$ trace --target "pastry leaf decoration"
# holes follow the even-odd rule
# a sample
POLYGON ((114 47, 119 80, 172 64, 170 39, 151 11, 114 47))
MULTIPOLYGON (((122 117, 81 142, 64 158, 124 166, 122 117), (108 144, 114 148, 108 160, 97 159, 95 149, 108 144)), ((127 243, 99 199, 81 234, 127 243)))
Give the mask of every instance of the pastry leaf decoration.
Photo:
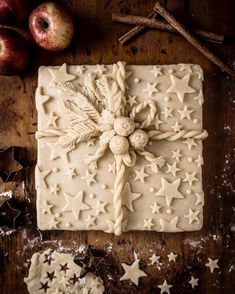
POLYGON ((118 116, 120 115, 122 108, 122 92, 119 88, 117 83, 115 81, 104 76, 98 80, 97 81, 97 85, 100 91, 103 95, 105 98, 106 104, 109 111, 117 115, 118 116))

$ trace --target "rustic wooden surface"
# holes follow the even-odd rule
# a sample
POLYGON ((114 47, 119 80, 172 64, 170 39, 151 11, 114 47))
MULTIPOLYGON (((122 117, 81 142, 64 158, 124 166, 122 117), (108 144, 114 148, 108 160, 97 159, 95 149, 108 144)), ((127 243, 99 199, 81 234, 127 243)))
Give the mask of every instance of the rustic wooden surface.
MULTIPOLYGON (((73 11, 76 27, 76 33, 70 48, 61 53, 50 53, 37 48, 32 48, 31 64, 27 73, 19 77, 0 77, 0 148, 14 144, 28 147, 26 159, 32 166, 26 173, 26 191, 23 192, 19 181, 14 201, 16 206, 21 208, 23 212, 18 230, 8 235, 0 233, 0 294, 24 294, 28 292, 22 278, 27 274, 29 264, 28 260, 34 252, 43 248, 65 247, 73 253, 84 242, 104 251, 107 261, 112 265, 109 271, 113 278, 109 280, 105 268, 103 275, 108 293, 161 293, 157 287, 165 279, 174 286, 170 293, 235 293, 235 253, 234 247, 235 221, 234 217, 235 147, 235 91, 233 82, 186 41, 182 37, 163 32, 149 31, 126 47, 122 47, 116 40, 130 27, 122 24, 112 24, 111 19, 111 12, 121 12, 139 15, 148 15, 154 5, 154 1, 121 0, 70 0, 63 0, 73 11), (36 144, 34 136, 37 123, 34 95, 37 84, 37 68, 41 65, 59 65, 65 62, 69 64, 83 64, 112 63, 123 59, 129 64, 163 64, 189 62, 201 64, 205 74, 204 92, 205 96, 204 111, 204 126, 208 131, 209 137, 204 143, 204 155, 205 161, 203 173, 205 197, 204 222, 204 229, 199 232, 170 234, 147 232, 130 232, 118 237, 100 232, 39 232, 36 227, 34 179, 34 165, 36 161, 36 144), (142 278, 138 289, 126 281, 120 283, 119 279, 122 274, 121 262, 132 263, 134 258, 135 251, 141 260, 141 267, 148 274, 147 278, 142 278), (219 258, 220 269, 211 274, 205 266, 208 257, 219 258), (162 266, 160 270, 147 264, 152 252, 162 256, 162 266), (199 286, 192 291, 188 283, 192 274, 199 278, 199 286), (168 264, 167 255, 172 251, 179 255, 176 263, 168 264)), ((192 0, 170 0, 165 2, 168 9, 190 26, 198 27, 225 34, 230 39, 223 45, 205 44, 234 66, 235 56, 235 15, 235 0, 208 0, 204 1, 192 0)), ((1 191, 5 186, 1 185, 1 191)))

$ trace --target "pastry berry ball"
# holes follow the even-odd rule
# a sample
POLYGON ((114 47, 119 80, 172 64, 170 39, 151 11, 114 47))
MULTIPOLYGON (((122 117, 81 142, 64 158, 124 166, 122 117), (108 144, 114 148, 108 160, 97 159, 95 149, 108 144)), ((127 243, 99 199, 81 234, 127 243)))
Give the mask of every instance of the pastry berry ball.
POLYGON ((133 134, 129 136, 129 141, 132 147, 137 150, 145 148, 149 140, 148 134, 144 131, 139 129, 137 130, 135 130, 133 134))
POLYGON ((122 116, 124 117, 119 117, 115 120, 114 125, 114 129, 118 135, 126 137, 130 135, 134 131, 135 127, 135 123, 134 122, 131 118, 122 116))
POLYGON ((122 155, 128 152, 129 148, 129 143, 128 139, 122 136, 116 135, 111 140, 109 144, 110 150, 111 150, 113 154, 118 155, 122 155))

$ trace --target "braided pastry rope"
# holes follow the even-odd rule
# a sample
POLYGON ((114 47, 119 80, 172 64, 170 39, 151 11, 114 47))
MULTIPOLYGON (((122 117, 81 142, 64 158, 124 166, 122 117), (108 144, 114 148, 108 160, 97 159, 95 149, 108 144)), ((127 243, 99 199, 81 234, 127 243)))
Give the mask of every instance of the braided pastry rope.
MULTIPOLYGON (((208 136, 206 130, 184 130, 177 132, 169 131, 163 132, 156 129, 149 130, 157 116, 157 110, 155 102, 151 100, 146 100, 133 107, 129 114, 127 112, 125 90, 127 88, 126 81, 128 74, 125 69, 125 63, 119 62, 113 65, 113 72, 100 78, 89 75, 86 80, 86 90, 79 90, 82 86, 74 86, 71 82, 68 84, 58 85, 61 90, 65 89, 65 96, 62 95, 60 98, 66 111, 67 118, 70 122, 73 129, 73 141, 69 146, 73 147, 80 142, 86 142, 93 137, 99 137, 100 146, 95 153, 91 155, 87 155, 84 159, 85 164, 91 169, 96 169, 98 160, 103 157, 108 148, 113 153, 116 165, 116 176, 114 184, 113 200, 114 210, 114 234, 119 235, 122 233, 123 216, 123 211, 122 207, 123 203, 123 188, 125 184, 125 171, 126 167, 132 167, 136 164, 137 155, 142 156, 148 161, 152 172, 157 173, 159 169, 165 164, 165 158, 161 156, 157 157, 146 149, 149 140, 162 140, 173 141, 190 138, 202 140, 208 136), (145 119, 141 122, 136 122, 136 116, 143 110, 148 111, 145 119), (70 93, 73 101, 72 107, 67 94, 70 93)), ((39 139, 46 137, 59 137, 58 144, 63 143, 62 147, 66 146, 71 130, 67 129, 62 130, 55 128, 41 130, 36 133, 36 138, 39 139)))

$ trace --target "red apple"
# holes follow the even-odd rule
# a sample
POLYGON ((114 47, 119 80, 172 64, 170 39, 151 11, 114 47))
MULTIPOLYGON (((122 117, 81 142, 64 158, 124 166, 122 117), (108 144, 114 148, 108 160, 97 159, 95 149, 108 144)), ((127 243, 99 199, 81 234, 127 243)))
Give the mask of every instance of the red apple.
POLYGON ((37 7, 31 14, 29 18, 29 27, 33 37, 38 45, 47 50, 54 51, 61 51, 68 47, 71 41, 74 31, 74 27, 72 18, 70 14, 67 9, 63 6, 57 3, 51 2, 45 2, 37 7))
POLYGON ((28 57, 29 53, 27 43, 23 37, 19 33, 14 30, 7 28, 0 28, 0 75, 13 75, 18 74, 24 71, 28 63, 28 57))
POLYGON ((29 15, 29 0, 0 0, 0 24, 8 25, 12 25, 12 24, 16 25, 20 24, 25 21, 26 21, 29 15))

